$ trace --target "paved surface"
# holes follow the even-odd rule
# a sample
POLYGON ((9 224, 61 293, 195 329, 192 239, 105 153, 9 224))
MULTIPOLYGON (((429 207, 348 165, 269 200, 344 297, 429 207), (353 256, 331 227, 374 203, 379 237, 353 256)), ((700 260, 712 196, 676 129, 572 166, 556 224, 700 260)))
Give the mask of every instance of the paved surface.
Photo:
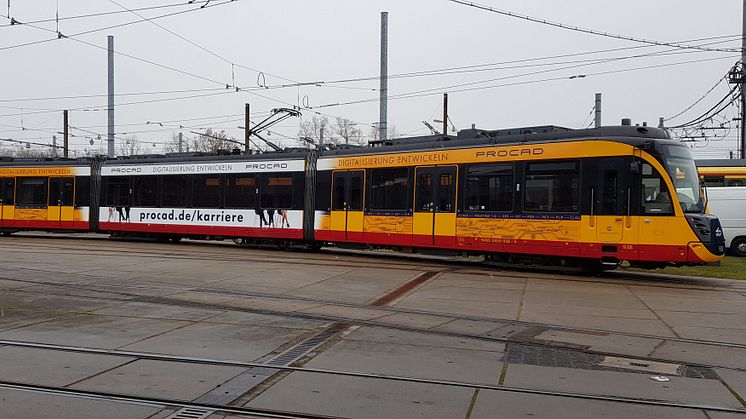
MULTIPOLYGON (((232 402, 233 406, 348 417, 490 418, 495 417, 595 418, 599 417, 726 418, 739 415, 710 411, 481 389, 479 385, 688 403, 746 409, 746 282, 698 279, 669 279, 621 274, 593 277, 495 270, 473 265, 339 253, 306 253, 247 249, 225 244, 184 243, 176 245, 34 235, 0 238, 0 339, 230 361, 267 362, 327 331, 293 366, 472 384, 471 387, 303 372, 268 373, 271 377, 232 402), (429 271, 433 276, 414 289, 399 296, 399 288, 429 271), (372 304, 385 295, 394 301, 384 306, 372 304), (650 377, 663 374, 670 380, 658 383, 650 377)), ((239 365, 198 364, 121 355, 65 352, 0 345, 0 381, 96 392, 184 401, 205 400, 264 372, 239 365)), ((174 407, 65 396, 0 388, 0 417, 87 417, 164 418, 178 410, 174 407)))

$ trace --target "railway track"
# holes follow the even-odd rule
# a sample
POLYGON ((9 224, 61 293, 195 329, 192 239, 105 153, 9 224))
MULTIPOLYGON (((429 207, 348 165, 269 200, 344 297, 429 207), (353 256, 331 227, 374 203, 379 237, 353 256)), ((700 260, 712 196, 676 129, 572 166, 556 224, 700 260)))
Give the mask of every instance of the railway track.
POLYGON ((78 398, 123 404, 133 404, 158 408, 175 408, 188 410, 194 412, 194 416, 183 415, 183 419, 206 417, 204 416, 196 416, 197 413, 209 412, 209 414, 216 413, 221 413, 253 418, 297 419, 326 418, 317 414, 308 414, 297 412, 288 412, 277 410, 261 409, 235 406, 198 403, 181 400, 138 396, 115 393, 71 389, 59 386, 49 386, 0 380, 0 389, 30 392, 61 397, 78 398))
MULTIPOLYGON (((416 327, 379 320, 372 320, 319 313, 291 312, 269 309, 190 301, 176 298, 160 297, 132 292, 127 290, 140 289, 148 293, 163 285, 158 283, 135 285, 109 284, 92 287, 90 283, 64 283, 49 281, 15 280, 35 285, 53 286, 68 289, 73 292, 67 296, 76 296, 75 292, 82 291, 114 293, 120 298, 84 295, 85 297, 103 301, 123 302, 138 302, 204 309, 228 310, 306 320, 352 324, 390 329, 408 332, 502 343, 519 343, 541 348, 559 348, 576 352, 607 357, 629 358, 630 354, 620 352, 602 351, 587 349, 569 348, 562 342, 538 341, 527 339, 519 333, 513 336, 509 334, 504 336, 436 330, 424 327, 416 327), (112 291, 111 288, 124 289, 120 291, 112 291)), ((185 287, 166 286, 166 289, 173 292, 201 292, 219 295, 237 296, 319 304, 323 306, 332 306, 380 312, 382 317, 392 314, 405 314, 442 317, 445 323, 450 321, 461 320, 490 323, 494 323, 495 329, 508 330, 514 329, 520 331, 532 328, 585 334, 606 335, 624 338, 640 338, 666 342, 685 343, 715 348, 719 347, 741 350, 746 354, 746 344, 633 333, 621 332, 609 330, 574 328, 558 325, 483 317, 404 308, 388 305, 359 304, 314 298, 210 287, 185 287)), ((669 358, 649 358, 644 359, 650 361, 668 363, 674 362, 697 368, 721 369, 736 371, 746 371, 746 367, 742 368, 726 365, 695 363, 669 358)), ((0 276, 0 279, 13 280, 15 279, 0 276)), ((7 292, 25 292, 21 289, 7 292)))
MULTIPOLYGON (((461 258, 446 258, 423 255, 410 255, 371 251, 352 251, 345 249, 324 248, 317 253, 306 253, 276 249, 252 249, 267 253, 260 256, 250 256, 233 245, 225 245, 218 242, 195 241, 161 246, 166 247, 174 247, 173 251, 160 248, 158 254, 140 250, 141 246, 127 246, 131 244, 141 245, 148 242, 124 240, 113 241, 104 237, 91 236, 82 239, 103 241, 120 244, 125 246, 98 246, 92 249, 88 246, 62 245, 13 243, 14 250, 20 247, 30 248, 25 253, 47 254, 38 248, 55 249, 71 255, 88 256, 93 253, 121 256, 120 252, 126 250, 127 256, 136 256, 150 259, 201 260, 208 258, 212 261, 222 262, 261 263, 278 263, 267 260, 266 256, 279 252, 283 253, 283 263, 301 263, 311 266, 332 266, 336 267, 417 270, 440 270, 500 279, 512 279, 523 280, 537 278, 596 284, 613 284, 628 283, 636 286, 671 289, 687 289, 705 291, 719 291, 731 289, 734 285, 726 280, 697 278, 656 273, 617 271, 608 271, 598 275, 588 275, 576 276, 576 271, 548 270, 528 267, 507 271, 503 268, 496 270, 483 262, 461 258), (319 260, 319 254, 337 257, 341 256, 352 260, 343 259, 319 260), (204 251, 205 248, 221 248, 222 251, 204 251), (386 264, 380 264, 379 259, 386 259, 386 264), (238 253, 226 255, 225 250, 238 253), (364 259, 375 259, 370 262, 364 259)), ((21 235, 17 237, 39 239, 70 240, 69 237, 21 235)), ((746 292, 746 282, 742 287, 737 288, 736 292, 746 292)))
MULTIPOLYGON (((434 385, 482 390, 539 395, 630 404, 698 410, 716 412, 746 414, 746 408, 643 398, 636 398, 599 394, 559 391, 545 389, 486 384, 451 380, 422 378, 396 375, 304 367, 280 366, 263 363, 191 357, 143 352, 114 350, 7 340, 0 340, 0 345, 88 354, 116 356, 144 360, 175 362, 219 366, 225 366, 251 368, 266 368, 280 371, 316 374, 434 385)), ((72 390, 62 387, 52 387, 5 381, 0 381, 0 387, 21 389, 73 396, 99 397, 113 401, 125 401, 146 403, 163 406, 206 408, 244 415, 257 415, 261 417, 319 417, 315 415, 261 410, 220 405, 198 404, 182 401, 148 398, 117 394, 72 390)))
MULTIPOLYGON (((746 353, 746 345, 733 342, 719 342, 596 329, 574 328, 537 322, 528 322, 474 315, 455 314, 434 310, 409 309, 390 304, 396 300, 385 295, 365 303, 351 303, 323 297, 315 298, 268 292, 247 291, 217 286, 186 286, 163 283, 147 277, 137 278, 137 284, 108 280, 95 270, 65 274, 64 279, 34 280, 50 273, 49 269, 10 268, 0 279, 56 288, 56 291, 34 289, 34 295, 56 296, 61 294, 105 302, 140 302, 184 307, 255 313, 282 317, 321 321, 327 323, 377 327, 406 332, 506 343, 505 365, 513 365, 507 350, 508 345, 526 345, 543 350, 557 350, 608 357, 632 358, 629 354, 567 347, 561 342, 535 341, 519 335, 492 335, 456 331, 434 330, 385 319, 391 314, 416 315, 440 317, 446 322, 455 320, 494 323, 499 330, 514 328, 518 330, 542 328, 548 330, 613 336, 620 339, 639 338, 685 343, 707 348, 723 348, 746 353), (334 315, 318 311, 313 313, 253 307, 236 304, 193 301, 167 296, 180 292, 195 292, 209 295, 284 302, 298 302, 321 306, 341 307, 354 311, 349 315, 334 315), (356 309, 381 313, 380 318, 363 320, 353 314, 356 309), (27 272, 13 278, 12 269, 27 272), (154 296, 152 291, 161 292, 166 296, 154 296)), ((283 252, 283 263, 301 263, 307 265, 359 268, 399 269, 434 276, 441 273, 459 273, 525 281, 533 278, 598 283, 600 278, 578 278, 565 275, 550 275, 537 273, 496 272, 472 262, 454 262, 423 259, 412 260, 374 255, 332 251, 323 256, 334 256, 334 260, 320 260, 319 255, 283 252), (386 258, 387 264, 380 263, 382 257, 386 258)), ((592 389, 593 394, 467 382, 327 369, 317 369, 288 365, 272 365, 272 369, 289 373, 309 373, 447 386, 489 391, 497 391, 674 408, 692 409, 713 412, 746 414, 746 408, 598 394, 592 389)), ((214 260, 222 262, 278 264, 263 257, 280 251, 262 251, 260 255, 231 247, 198 243, 174 246, 179 252, 168 250, 164 256, 142 248, 142 243, 137 243, 138 250, 128 242, 110 242, 105 246, 96 246, 95 253, 102 257, 136 256, 145 260, 214 260), (231 249, 226 256, 222 249, 231 249)), ((5 340, 0 345, 85 353, 104 351, 108 355, 172 362, 198 362, 207 365, 222 365, 267 370, 267 363, 181 357, 172 355, 54 345, 32 342, 5 340)), ((36 243, 22 244, 22 253, 70 255, 90 255, 89 245, 50 244, 45 241, 41 247, 36 243)), ((218 411, 237 415, 258 416, 252 412, 235 410, 228 404, 200 403, 172 400, 151 400, 141 402, 161 402, 157 406, 218 411)), ((705 291, 732 290, 727 287, 716 287, 694 283, 670 284, 647 283, 626 278, 622 279, 601 278, 602 282, 622 286, 635 285, 705 291)), ((746 368, 730 365, 712 365, 668 359, 641 357, 633 361, 676 362, 686 367, 716 369, 746 372, 746 368)), ((0 387, 9 389, 13 386, 28 386, 25 391, 50 392, 70 390, 63 388, 34 388, 33 384, 0 381, 0 387)), ((309 417, 305 413, 264 411, 272 417, 309 417)), ((90 396, 70 394, 63 397, 131 397, 124 395, 91 392, 90 396)), ((26 293, 23 288, 9 289, 7 293, 26 293)), ((20 251, 17 246, 7 251, 20 251)), ((80 313, 97 314, 90 311, 80 313)))

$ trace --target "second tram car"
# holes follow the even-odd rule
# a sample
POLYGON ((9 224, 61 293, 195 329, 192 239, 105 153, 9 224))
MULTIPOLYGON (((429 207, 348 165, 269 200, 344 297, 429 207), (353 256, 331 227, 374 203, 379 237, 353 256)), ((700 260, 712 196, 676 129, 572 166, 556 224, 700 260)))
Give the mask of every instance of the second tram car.
POLYGON ((22 161, 0 161, 0 232, 9 232, 19 230, 90 230, 90 186, 93 162, 87 161, 22 161))
POLYGON ((0 232, 59 229, 106 232, 115 235, 145 235, 163 238, 232 238, 239 241, 315 247, 322 246, 385 247, 405 251, 477 254, 497 262, 614 268, 622 261, 649 268, 720 261, 725 249, 718 218, 707 214, 697 171, 687 147, 669 140, 666 132, 655 128, 623 126, 583 130, 546 126, 495 131, 463 130, 456 136, 435 136, 398 139, 363 148, 279 152, 256 155, 199 156, 175 155, 105 160, 0 161, 0 232))
POLYGON ((708 187, 741 187, 746 186, 746 160, 742 159, 706 159, 704 160, 697 160, 696 162, 700 175, 708 187))
POLYGON ((197 157, 172 156, 167 158, 119 160, 105 161, 101 168, 101 203, 98 215, 98 230, 119 235, 145 234, 178 240, 182 237, 221 237, 267 239, 302 240, 305 179, 305 154, 285 155, 280 158, 276 155, 241 156, 237 155, 197 157))

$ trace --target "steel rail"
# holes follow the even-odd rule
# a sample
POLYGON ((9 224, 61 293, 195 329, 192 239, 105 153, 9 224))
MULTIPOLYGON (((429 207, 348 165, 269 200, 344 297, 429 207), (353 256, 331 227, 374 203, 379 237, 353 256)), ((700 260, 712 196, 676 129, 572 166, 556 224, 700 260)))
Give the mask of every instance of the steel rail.
MULTIPOLYGON (((579 328, 553 324, 467 315, 462 314, 423 310, 392 306, 376 306, 368 304, 362 304, 308 297, 257 292, 224 288, 193 286, 195 287, 180 288, 170 285, 164 287, 170 290, 212 293, 222 295, 253 297, 283 301, 297 301, 374 311, 389 312, 393 314, 412 314, 489 323, 504 323, 495 327, 520 326, 529 326, 544 327, 553 331, 559 331, 596 334, 601 333, 614 336, 662 340, 671 342, 697 344, 697 345, 746 349, 746 344, 723 341, 711 341, 699 339, 664 336, 591 328, 579 328)), ((186 300, 174 300, 133 293, 107 290, 101 288, 138 288, 153 290, 153 286, 112 284, 96 284, 98 287, 90 287, 91 283, 63 283, 47 281, 38 281, 0 276, 0 279, 39 285, 49 285, 65 288, 98 292, 112 292, 125 297, 144 298, 153 303, 164 302, 171 304, 178 303, 193 304, 186 300)), ((250 309, 283 316, 302 317, 305 313, 289 313, 260 309, 250 309)), ((340 318, 332 316, 319 319, 360 323, 364 321, 348 318, 340 318)), ((366 320, 376 326, 389 327, 390 323, 366 320)), ((516 341, 508 338, 490 337, 490 340, 512 342, 516 341)), ((431 329, 417 328, 420 332, 431 333, 431 329)), ((324 316, 326 315, 315 313, 307 316, 324 316)), ((103 297, 88 297, 92 298, 107 299, 103 297)), ((477 338, 481 335, 469 335, 477 338)), ((15 292, 25 292, 21 289, 15 292)))
MULTIPOLYGON (((553 279, 584 283, 603 284, 618 284, 618 280, 635 282, 636 286, 671 289, 686 289, 706 291, 715 291, 732 290, 728 287, 684 283, 676 285, 669 283, 663 284, 659 282, 680 280, 687 281, 708 280, 725 282, 729 280, 718 278, 704 278, 641 272, 608 271, 601 274, 602 276, 589 279, 565 276, 569 274, 577 274, 577 271, 564 271, 560 269, 550 269, 546 267, 512 266, 516 273, 486 271, 482 272, 467 272, 474 275, 526 280, 517 272, 535 274, 554 274, 553 279), (650 278, 659 283, 644 283, 639 280, 650 278)), ((444 260, 428 255, 377 254, 373 251, 356 251, 345 249, 325 248, 318 252, 329 254, 341 254, 352 257, 362 257, 394 259, 405 259, 406 262, 396 262, 372 266, 381 269, 424 269, 423 264, 436 269, 450 269, 455 273, 454 266, 481 269, 491 267, 489 263, 478 261, 471 261, 455 258, 444 260)), ((194 251, 155 255, 140 251, 128 252, 128 255, 139 254, 143 257, 152 257, 190 260, 201 259, 205 256, 218 257, 218 261, 267 262, 264 258, 239 256, 231 257, 219 252, 200 252, 194 251)), ((375 262, 362 261, 356 264, 352 261, 341 263, 337 260, 334 266, 351 267, 367 267, 375 262)), ((313 257, 299 257, 293 257, 313 266, 328 266, 329 262, 319 261, 313 257)), ((118 247, 110 248, 86 249, 84 253, 72 253, 89 255, 91 251, 98 252, 115 252, 122 249, 118 247)), ((69 239, 69 237, 37 236, 19 236, 20 238, 69 239)), ((188 245, 201 246, 217 245, 208 241, 200 242, 196 241, 188 245)), ((70 246, 54 246, 46 245, 47 248, 70 250, 70 246)), ((278 248, 256 248, 257 250, 276 251, 284 251, 278 248)), ((101 237, 85 237, 86 240, 111 240, 101 237)), ((38 248, 37 246, 14 243, 14 246, 24 246, 38 248)), ((126 243, 126 241, 116 241, 116 243, 126 243)))
MULTIPOLYGON (((90 354, 116 356, 149 360, 220 366, 225 366, 251 368, 264 368, 282 371, 300 372, 327 375, 415 383, 484 390, 571 398, 653 406, 701 410, 730 413, 746 414, 746 408, 654 399, 625 397, 619 396, 519 387, 466 382, 453 380, 420 378, 387 374, 335 370, 329 369, 270 365, 263 363, 228 360, 220 360, 143 352, 69 346, 17 341, 0 340, 0 345, 90 354)), ((0 381, 0 384, 7 384, 14 385, 18 383, 0 381)), ((214 408, 221 410, 218 406, 214 408)))
POLYGON ((71 389, 62 387, 48 386, 0 380, 1 389, 31 392, 78 398, 148 406, 164 408, 171 407, 199 409, 217 411, 245 416, 268 418, 287 419, 332 418, 328 416, 321 416, 317 414, 310 414, 267 409, 263 409, 198 403, 162 398, 136 396, 123 394, 71 389))
MULTIPOLYGON (((94 299, 130 302, 145 302, 183 307, 194 307, 247 312, 308 320, 339 322, 424 334, 471 339, 490 342, 509 343, 519 343, 535 347, 552 348, 561 348, 565 350, 596 355, 638 359, 638 356, 625 353, 568 348, 559 343, 541 342, 497 336, 492 336, 435 330, 385 322, 317 313, 292 313, 276 310, 242 307, 234 307, 218 304, 180 300, 129 293, 117 292, 124 297, 134 298, 137 300, 86 296, 94 299)), ((675 342, 696 344, 704 346, 731 347, 737 349, 746 349, 746 345, 727 342, 714 342, 690 339, 618 332, 594 329, 582 329, 551 325, 543 323, 535 323, 508 320, 502 325, 496 325, 496 328, 524 325, 542 327, 553 330, 583 333, 604 333, 624 337, 633 337, 675 342)), ((500 322, 500 319, 488 319, 477 317, 397 308, 327 302, 299 297, 282 297, 278 296, 274 299, 314 301, 324 304, 334 304, 342 306, 372 310, 390 311, 396 313, 438 316, 454 319, 494 322, 500 322)), ((707 364, 671 359, 648 357, 644 360, 668 363, 672 362, 694 367, 746 372, 746 368, 733 367, 724 365, 707 364)), ((98 292, 104 292, 99 289, 82 287, 74 284, 61 284, 42 281, 15 280, 21 282, 49 285, 98 292)), ((230 295, 260 296, 253 293, 238 291, 230 291, 230 295)), ((12 290, 9 292, 25 292, 22 290, 12 290)), ((197 287, 189 290, 199 290, 197 287)))

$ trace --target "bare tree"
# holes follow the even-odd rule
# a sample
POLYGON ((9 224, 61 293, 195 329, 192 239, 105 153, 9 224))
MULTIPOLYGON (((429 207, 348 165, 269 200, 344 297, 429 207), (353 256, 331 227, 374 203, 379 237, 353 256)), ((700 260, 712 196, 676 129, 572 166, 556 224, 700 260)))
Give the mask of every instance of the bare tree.
MULTIPOLYGON (((328 118, 325 116, 313 116, 312 119, 301 122, 298 134, 299 138, 307 138, 317 145, 321 143, 322 131, 324 132, 324 142, 328 142, 333 133, 329 131, 330 125, 328 118)), ((307 142, 306 146, 311 146, 307 142)))
POLYGON ((356 126, 357 124, 345 118, 338 117, 336 120, 336 124, 333 130, 335 142, 356 145, 363 145, 366 143, 366 139, 363 134, 362 130, 356 126))
POLYGON ((238 146, 235 138, 231 137, 223 130, 218 132, 214 131, 210 128, 207 128, 203 134, 199 134, 196 138, 191 141, 191 146, 189 147, 192 151, 199 152, 216 153, 221 150, 231 150, 238 146))
POLYGON ((0 156, 5 156, 17 158, 43 158, 52 157, 51 149, 31 148, 26 148, 22 146, 14 147, 5 148, 0 151, 0 156))
MULTIPOLYGON (((388 140, 397 138, 401 135, 396 126, 397 125, 390 125, 387 130, 387 136, 388 140)), ((369 132, 369 137, 373 140, 379 140, 379 129, 377 126, 373 126, 369 132)))
MULTIPOLYGON (((170 140, 164 145, 164 153, 179 153, 179 133, 172 133, 170 140)), ((182 143, 182 151, 189 148, 188 145, 185 147, 183 146, 187 144, 182 143)))
POLYGON ((143 154, 143 148, 142 143, 138 141, 136 136, 129 136, 119 140, 119 156, 128 156, 139 155, 143 154))

